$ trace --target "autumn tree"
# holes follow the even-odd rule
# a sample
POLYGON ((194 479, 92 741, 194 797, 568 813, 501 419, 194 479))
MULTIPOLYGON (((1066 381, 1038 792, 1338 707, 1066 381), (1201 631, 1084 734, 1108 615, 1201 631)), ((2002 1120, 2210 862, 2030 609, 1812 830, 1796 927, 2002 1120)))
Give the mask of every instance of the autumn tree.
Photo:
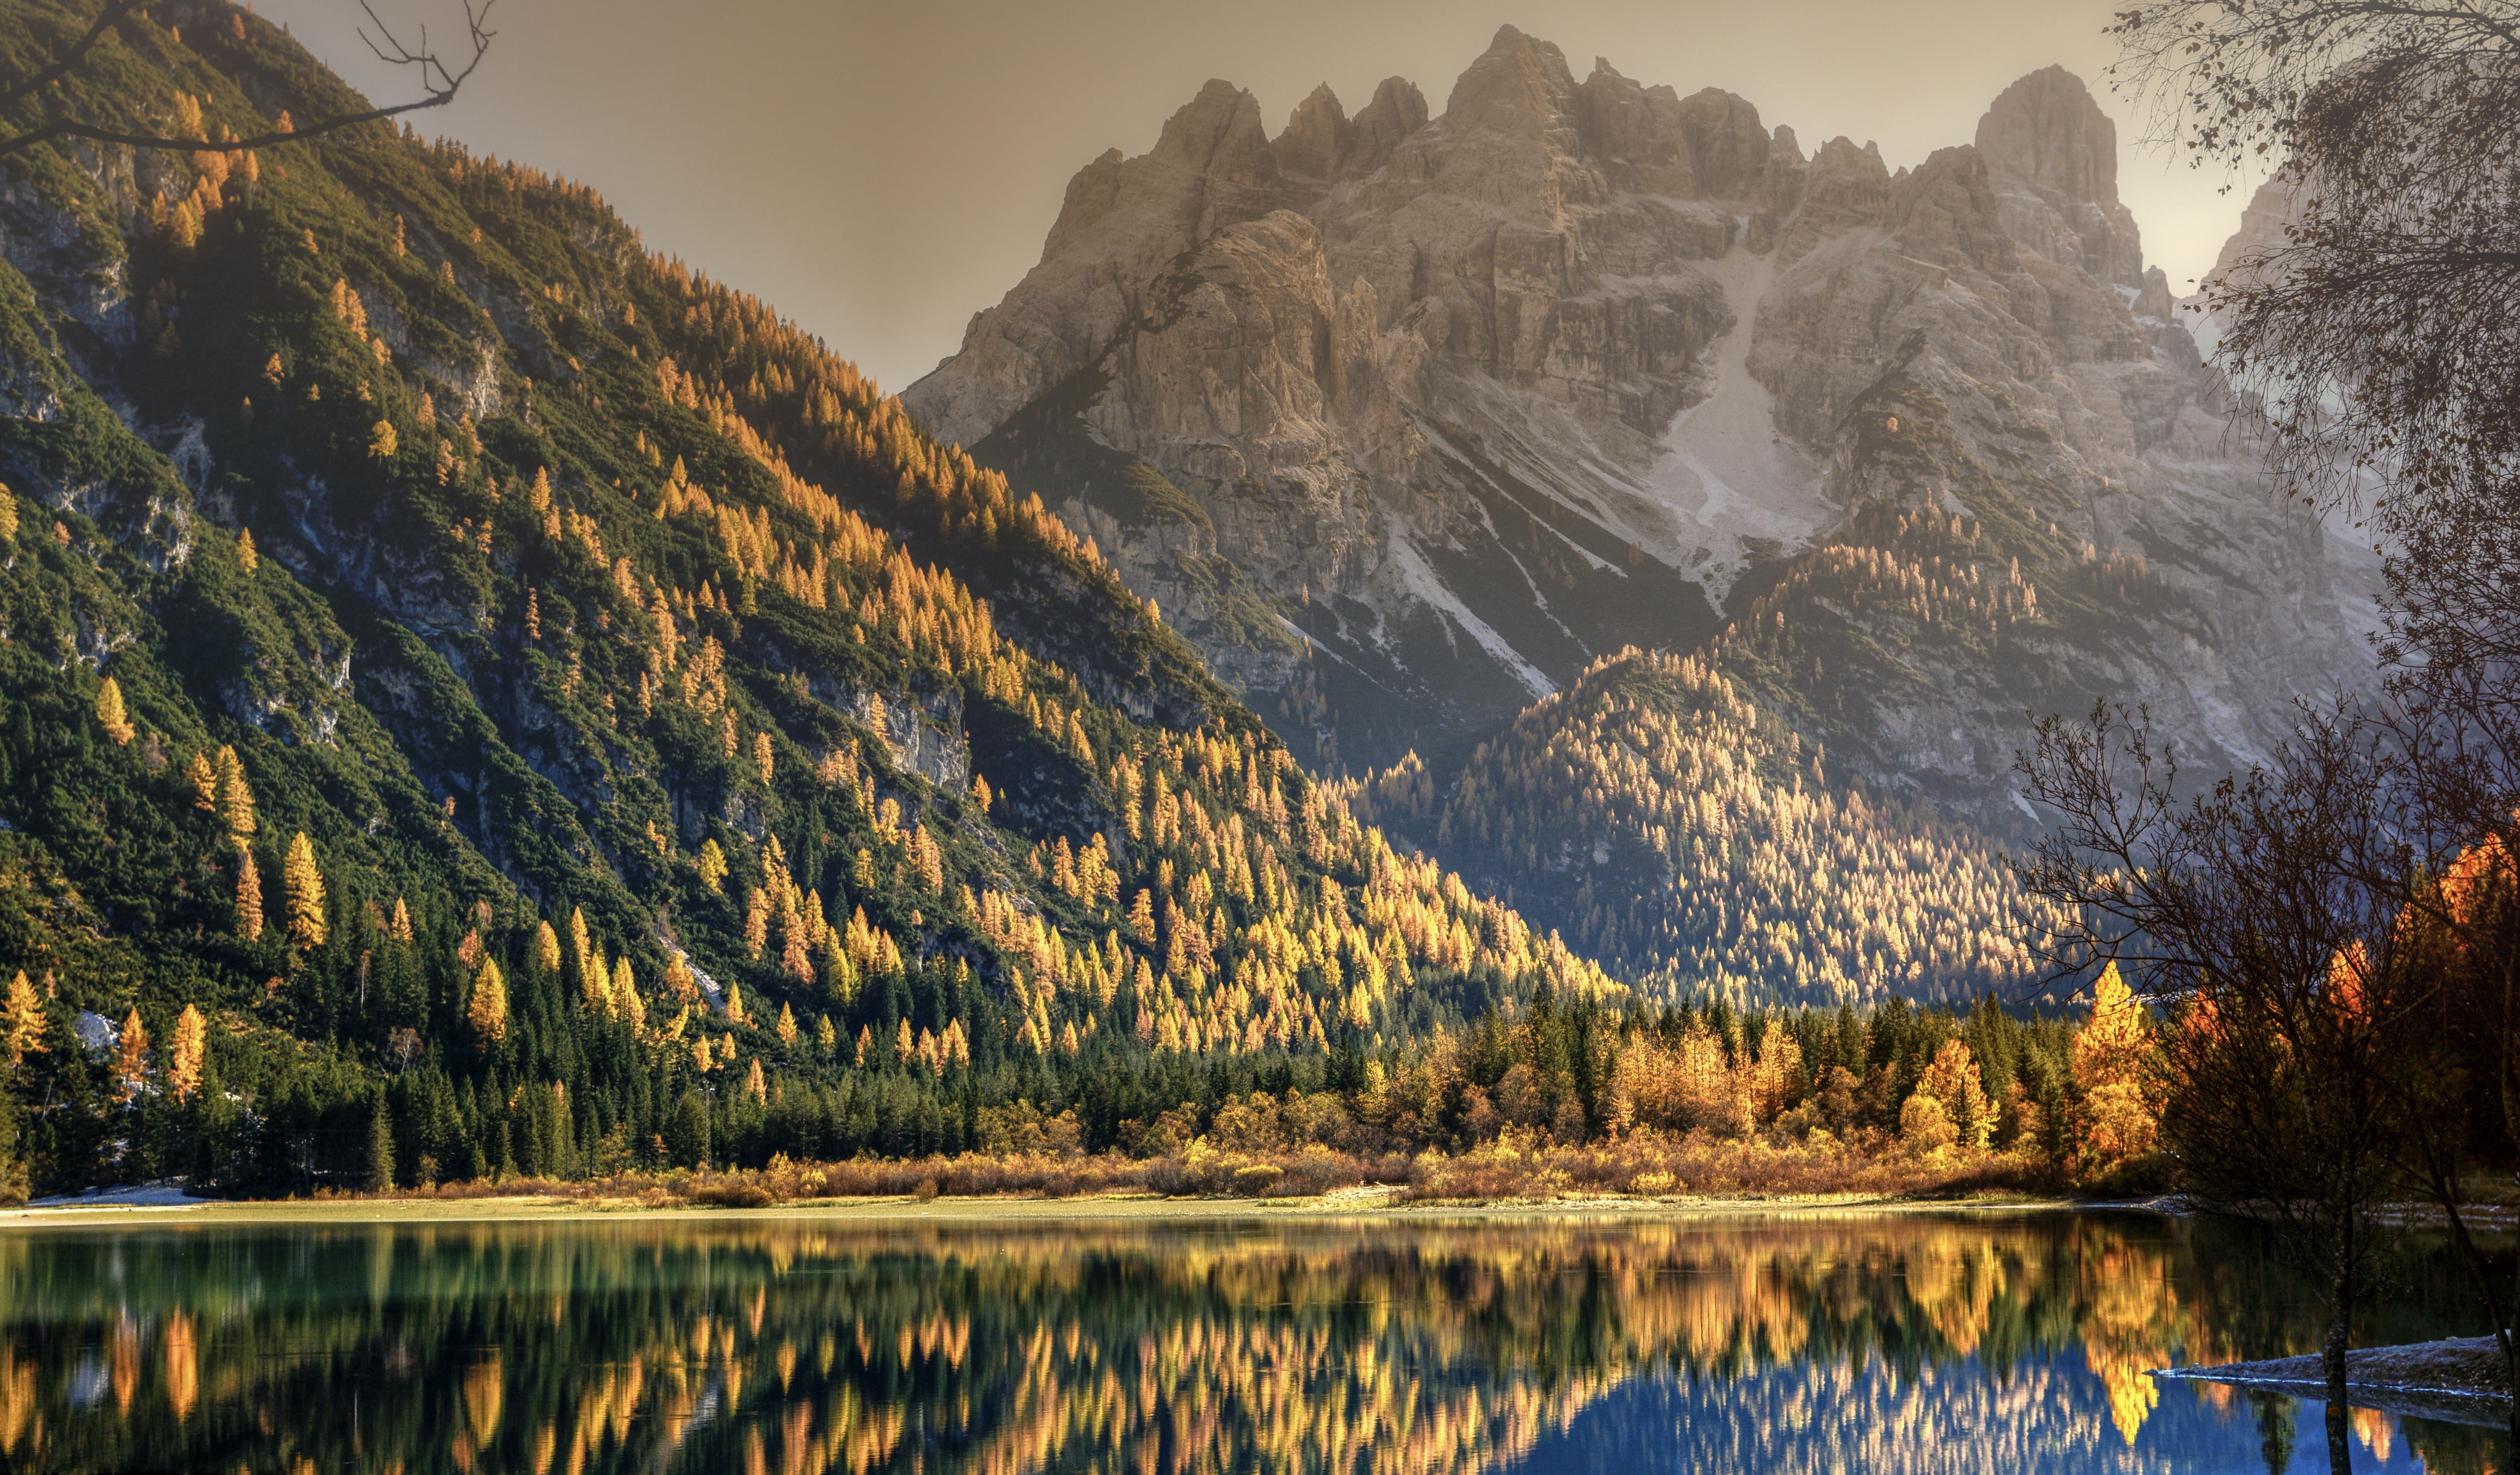
POLYGON ((257 829, 254 798, 234 746, 222 745, 216 763, 216 810, 228 832, 241 843, 257 829))
POLYGON ((234 895, 235 929, 239 937, 248 942, 258 941, 264 926, 263 893, 257 866, 250 849, 240 846, 238 872, 234 895))
POLYGON ((295 833, 284 861, 283 881, 287 915, 286 927, 292 944, 310 949, 323 946, 327 937, 324 883, 310 839, 302 830, 295 833))
POLYGON ((101 684, 95 707, 96 716, 103 731, 117 745, 128 745, 136 735, 133 725, 128 721, 120 689, 114 677, 106 676, 101 684))
POLYGON ((1983 1087, 1980 1065, 1968 1044, 1956 1036, 1943 1042, 1918 1077, 1916 1092, 1934 1096, 1949 1117, 1955 1144, 1965 1152, 1984 1151, 1995 1127, 1995 1112, 1983 1087))
POLYGON ((476 973, 467 1010, 467 1019, 478 1043, 485 1050, 504 1041, 508 1033, 509 1004, 506 983, 495 960, 485 956, 476 973))
POLYGON ((178 1019, 165 1075, 166 1089, 178 1102, 187 1101, 202 1087, 206 1033, 205 1020, 196 1005, 187 1004, 178 1019))
POLYGON ((195 808, 205 813, 215 813, 218 800, 218 780, 216 771, 202 753, 197 750, 189 756, 184 767, 185 780, 195 794, 195 808))
POLYGON ((0 1049, 5 1049, 13 1071, 22 1064, 26 1054, 47 1052, 48 1047, 43 1043, 49 1022, 41 1000, 22 968, 16 972, 7 989, 5 1007, 0 1007, 0 1049))
POLYGON ((117 1095, 126 1105, 136 1098, 145 1086, 150 1043, 146 1029, 134 1006, 128 1012, 117 1033, 117 1047, 112 1074, 117 1095))
POLYGON ((2146 1089, 2153 1075, 2145 1011, 2112 961, 2105 964, 2094 986, 2091 1013, 2072 1041, 2069 1069, 2078 1093, 2073 1136, 2078 1156, 2077 1171, 2089 1179, 2152 1150, 2156 1125, 2146 1089))

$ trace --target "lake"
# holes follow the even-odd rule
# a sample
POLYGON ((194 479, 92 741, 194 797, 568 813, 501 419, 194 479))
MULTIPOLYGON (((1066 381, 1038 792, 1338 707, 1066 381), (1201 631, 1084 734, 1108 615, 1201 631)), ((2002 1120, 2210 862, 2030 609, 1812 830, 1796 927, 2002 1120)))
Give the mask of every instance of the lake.
MULTIPOLYGON (((2158 1365, 2315 1350, 2317 1305, 2237 1230, 2142 1215, 2022 1212, 1701 1217, 1003 1222, 719 1215, 509 1221, 0 1229, 0 1465, 14 1471, 491 1472, 768 1472, 1280 1471, 2232 1471, 2325 1468, 2317 1407, 2147 1376, 2158 1365)), ((2482 1472, 2508 1464, 2490 1431, 2358 1412, 2357 1469, 2482 1472)), ((2422 1243, 2408 1246, 2362 1340, 2481 1332, 2452 1265, 2422 1243)))

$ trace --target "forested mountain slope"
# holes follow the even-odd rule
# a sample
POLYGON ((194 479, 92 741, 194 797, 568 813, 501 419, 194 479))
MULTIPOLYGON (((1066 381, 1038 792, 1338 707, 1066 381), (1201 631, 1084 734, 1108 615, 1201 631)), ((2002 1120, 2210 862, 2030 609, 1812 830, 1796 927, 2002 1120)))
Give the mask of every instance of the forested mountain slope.
POLYGON ((1473 754, 1449 791, 1414 756, 1352 785, 1352 809, 1457 861, 1470 879, 1559 924, 1575 944, 1618 969, 1685 993, 1744 1003, 1874 1004, 1896 997, 1963 1003, 1991 992, 2017 1002, 2036 990, 2041 968, 2024 943, 2038 912, 2019 891, 2002 852, 1973 827, 1940 820, 1928 806, 1831 778, 1825 757, 1749 696, 1749 688, 1705 658, 1625 650, 1595 664, 1566 690, 1535 704, 1473 754))
MULTIPOLYGON (((338 1180, 388 1134, 401 1175, 573 1170, 737 1152, 958 1146, 980 1106, 1064 1082, 1102 1140, 1174 1103, 1193 1062, 1361 1043, 1547 982, 1565 998, 1613 993, 1600 971, 1353 818, 1039 500, 930 437, 841 359, 757 303, 653 253, 586 188, 376 126, 319 143, 181 155, 75 142, 0 161, 0 923, 10 1088, 0 1108, 42 1187, 163 1170, 272 1187, 338 1180), (119 1026, 106 1054, 75 1041, 82 1010, 119 1026)), ((122 22, 56 95, 83 115, 122 127, 243 135, 357 101, 276 27, 238 8, 207 4, 122 22)), ((0 3, 0 73, 28 74, 91 18, 76 4, 0 3)))

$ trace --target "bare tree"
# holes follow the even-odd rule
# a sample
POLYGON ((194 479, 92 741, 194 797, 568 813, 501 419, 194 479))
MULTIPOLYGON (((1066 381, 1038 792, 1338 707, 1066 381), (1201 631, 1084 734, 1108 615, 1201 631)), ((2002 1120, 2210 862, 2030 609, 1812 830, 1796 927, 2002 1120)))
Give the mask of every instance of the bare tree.
POLYGON ((417 43, 407 44, 378 15, 371 0, 359 0, 370 23, 359 34, 381 61, 414 72, 424 96, 401 104, 325 116, 243 138, 219 139, 138 133, 101 126, 51 109, 55 84, 74 75, 107 32, 143 10, 147 0, 109 0, 92 23, 44 67, 20 79, 0 85, 0 111, 13 110, 32 98, 48 104, 46 120, 0 138, 0 158, 57 138, 77 138, 123 145, 193 151, 260 148, 299 142, 451 102, 481 62, 495 34, 486 25, 493 0, 464 0, 468 54, 451 60, 431 49, 426 26, 419 28, 417 43))
POLYGON ((2331 1468, 2350 1467, 2346 1358, 2354 1309, 2368 1297, 2381 1238, 2370 1213, 2399 1181, 2423 1014, 2436 984, 2393 948, 2414 876, 2413 850, 2399 831, 2392 749, 2347 714, 2306 714, 2297 739, 2267 766, 2183 804, 2177 798, 2177 764, 2154 743, 2146 719, 2101 706, 2081 726, 2049 718, 2020 766, 2035 794, 2060 814, 2061 824, 2018 869, 2026 891, 2055 905, 2070 922, 2046 940, 2051 965, 2072 972, 2111 961, 2171 1015, 2157 1037, 2165 1141, 2179 1158, 2182 1186, 2200 1207, 2265 1225, 2281 1254, 2320 1286, 2328 1319, 2321 1350, 2331 1468))
MULTIPOLYGON (((2408 1184, 2440 1205, 2496 1321, 2511 1379, 2520 1387, 2520 1347, 2462 1214, 2480 1140, 2497 1125, 2502 1152, 2520 1143, 2520 938, 2507 898, 2520 831, 2520 0, 2176 0, 2120 14, 2121 83, 2153 98, 2165 133, 2204 162, 2263 163, 2294 193, 2296 210, 2285 238, 2206 286, 2225 333, 2217 363, 2234 381, 2241 418, 2264 435, 2282 489, 2353 518, 2383 552, 2385 700, 2370 715, 2393 748, 2394 824, 2447 873, 2403 892, 2408 947, 2434 982, 2429 1040, 2437 1066, 2401 1081, 2411 1130, 2400 1156, 2408 1184)), ((2510 1428, 2520 1444, 2520 1399, 2510 1428)))

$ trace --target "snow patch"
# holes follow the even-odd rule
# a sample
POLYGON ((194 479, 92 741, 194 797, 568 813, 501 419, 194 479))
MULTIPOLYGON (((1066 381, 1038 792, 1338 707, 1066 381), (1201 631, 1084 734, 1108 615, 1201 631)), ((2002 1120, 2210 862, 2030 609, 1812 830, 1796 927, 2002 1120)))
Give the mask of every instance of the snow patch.
POLYGON ((1475 615, 1443 582, 1406 535, 1394 538, 1389 545, 1389 563, 1409 593, 1449 618, 1520 682, 1537 700, 1555 693, 1553 682, 1522 656, 1503 636, 1475 615))
POLYGON ((1668 525, 1666 548, 1654 550, 1704 589, 1718 608, 1755 553, 1789 553, 1834 519, 1821 469, 1777 430, 1773 394, 1746 370, 1758 308, 1774 279, 1776 262, 1737 246, 1705 268, 1723 288, 1737 322, 1712 349, 1712 387, 1706 399, 1677 415, 1660 438, 1661 453, 1642 479, 1642 490, 1662 511, 1668 525))

